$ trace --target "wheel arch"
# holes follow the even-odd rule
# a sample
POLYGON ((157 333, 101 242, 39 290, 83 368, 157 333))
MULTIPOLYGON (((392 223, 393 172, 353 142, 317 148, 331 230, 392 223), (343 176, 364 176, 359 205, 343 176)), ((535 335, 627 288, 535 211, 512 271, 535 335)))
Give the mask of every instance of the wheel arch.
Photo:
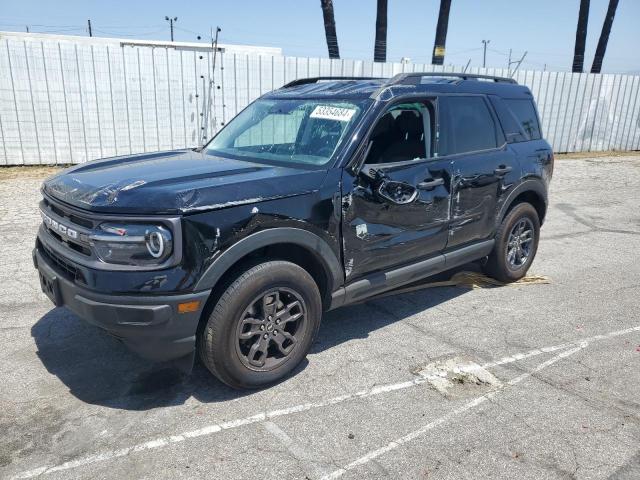
POLYGON ((222 253, 205 271, 195 286, 195 290, 215 289, 230 274, 234 273, 240 267, 249 262, 259 254, 261 260, 286 260, 296 264, 307 270, 317 283, 322 297, 324 308, 328 308, 331 298, 331 293, 344 283, 344 275, 341 264, 334 252, 327 242, 312 232, 298 228, 281 227, 260 231, 250 235, 237 242, 222 253))
POLYGON ((517 204, 525 202, 530 204, 536 209, 541 225, 543 224, 546 215, 548 203, 547 196, 547 190, 544 184, 541 180, 526 180, 517 186, 509 195, 503 204, 496 219, 496 226, 500 225, 505 217, 517 204))

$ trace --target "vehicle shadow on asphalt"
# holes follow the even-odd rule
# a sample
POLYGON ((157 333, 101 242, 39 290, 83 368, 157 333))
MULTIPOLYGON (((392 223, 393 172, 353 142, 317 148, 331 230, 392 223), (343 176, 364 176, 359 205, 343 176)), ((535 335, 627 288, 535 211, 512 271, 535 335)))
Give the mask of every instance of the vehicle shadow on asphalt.
MULTIPOLYGON (((325 313, 321 327, 310 353, 318 353, 350 340, 367 338, 370 333, 393 323, 402 321, 420 312, 425 311, 459 296, 469 291, 469 289, 453 286, 426 288, 418 288, 407 293, 403 290, 419 286, 420 282, 406 286, 396 292, 388 292, 378 297, 373 297, 362 303, 348 306, 325 313)), ((447 280, 455 273, 463 269, 457 269, 442 275, 438 275, 430 278, 428 282, 438 282, 447 280)), ((467 271, 474 268, 466 268, 467 271)))
MULTIPOLYGON (((86 403, 127 410, 147 410, 152 408, 181 405, 191 396, 204 403, 222 402, 250 395, 256 391, 240 391, 232 389, 219 381, 197 360, 191 375, 185 375, 171 365, 148 362, 132 353, 119 341, 102 330, 85 322, 65 308, 55 308, 40 318, 32 328, 31 333, 36 343, 38 356, 49 373, 55 375, 68 387, 71 394, 86 403)), ((437 287, 410 293, 400 293, 391 297, 386 296, 384 302, 374 297, 370 301, 325 313, 319 333, 311 349, 311 353, 318 353, 350 340, 367 338, 371 332, 466 293, 468 289, 453 287, 437 287), (399 303, 403 308, 388 308, 399 303)), ((309 362, 305 359, 292 373, 296 375, 306 368, 309 362)), ((433 281, 449 278, 454 272, 449 272, 443 277, 429 279, 433 281)))
POLYGON ((222 402, 253 393, 234 390, 217 380, 204 366, 197 361, 190 375, 186 375, 169 363, 155 363, 141 358, 129 351, 124 344, 101 329, 87 323, 65 308, 55 308, 40 318, 32 328, 31 333, 37 347, 37 354, 48 372, 58 377, 75 397, 86 403, 127 410, 146 410, 155 408, 181 405, 192 396, 203 402, 222 402))

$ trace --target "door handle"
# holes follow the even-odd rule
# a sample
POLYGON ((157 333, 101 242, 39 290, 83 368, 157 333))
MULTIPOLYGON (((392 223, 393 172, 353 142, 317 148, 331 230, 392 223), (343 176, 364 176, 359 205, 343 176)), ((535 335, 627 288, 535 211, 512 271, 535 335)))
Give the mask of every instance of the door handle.
POLYGON ((504 175, 512 171, 512 167, 510 166, 506 166, 502 165, 500 166, 494 170, 494 173, 499 176, 504 175))
POLYGON ((429 190, 444 184, 444 179, 442 178, 435 178, 437 179, 428 180, 421 182, 417 184, 417 188, 423 190, 429 190))

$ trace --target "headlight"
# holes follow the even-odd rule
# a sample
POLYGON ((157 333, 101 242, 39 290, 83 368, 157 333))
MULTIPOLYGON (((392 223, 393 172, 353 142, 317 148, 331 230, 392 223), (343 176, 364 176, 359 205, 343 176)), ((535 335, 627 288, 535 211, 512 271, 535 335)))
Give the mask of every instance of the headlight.
POLYGON ((100 259, 106 263, 125 265, 156 265, 164 263, 172 254, 173 242, 170 230, 164 226, 151 224, 132 224, 102 223, 90 237, 92 246, 100 259))

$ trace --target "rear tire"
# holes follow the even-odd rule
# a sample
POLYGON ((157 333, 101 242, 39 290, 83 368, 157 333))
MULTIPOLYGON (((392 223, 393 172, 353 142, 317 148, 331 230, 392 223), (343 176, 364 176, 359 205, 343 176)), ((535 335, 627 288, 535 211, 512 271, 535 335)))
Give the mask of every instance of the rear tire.
POLYGON ((494 247, 483 269, 486 274, 504 283, 509 283, 517 281, 525 276, 536 254, 539 240, 540 224, 537 212, 530 203, 519 203, 506 215, 496 233, 494 247))
POLYGON ((224 383, 235 388, 259 388, 279 381, 291 372, 305 357, 319 328, 322 311, 321 298, 317 285, 309 273, 298 265, 284 261, 270 261, 253 266, 240 275, 225 289, 200 332, 198 342, 200 357, 207 368, 224 383))

